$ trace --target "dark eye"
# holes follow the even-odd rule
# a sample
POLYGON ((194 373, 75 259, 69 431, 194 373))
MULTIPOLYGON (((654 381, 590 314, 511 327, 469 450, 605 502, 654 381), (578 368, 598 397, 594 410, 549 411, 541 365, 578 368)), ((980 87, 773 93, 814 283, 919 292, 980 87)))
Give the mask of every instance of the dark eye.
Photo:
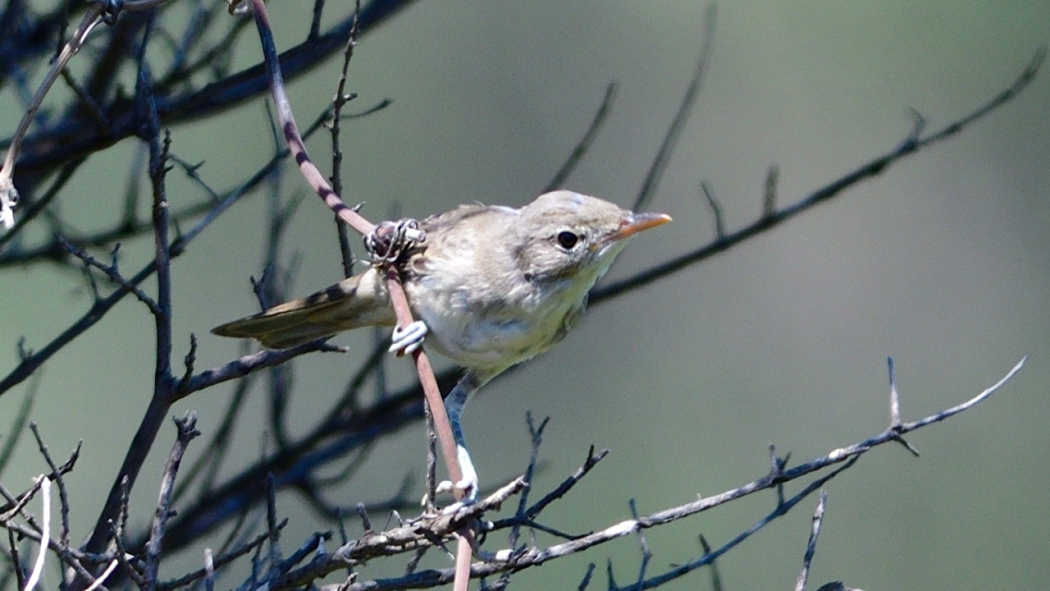
POLYGON ((562 231, 557 234, 556 239, 559 245, 566 250, 572 249, 579 241, 579 236, 571 231, 562 231))

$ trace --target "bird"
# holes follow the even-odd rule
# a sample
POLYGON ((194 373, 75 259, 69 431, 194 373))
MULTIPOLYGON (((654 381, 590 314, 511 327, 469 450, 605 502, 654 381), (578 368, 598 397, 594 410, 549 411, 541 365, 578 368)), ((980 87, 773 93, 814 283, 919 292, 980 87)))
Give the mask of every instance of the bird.
MULTIPOLYGON (((671 221, 667 214, 632 212, 607 201, 567 190, 548 191, 521 208, 467 204, 418 222, 423 239, 407 245, 395 261, 415 323, 394 329, 392 352, 410 352, 423 343, 467 370, 445 399, 463 477, 455 486, 466 491, 468 501, 477 498, 478 478, 465 443, 460 418, 469 396, 502 372, 555 346, 580 321, 590 289, 605 273, 633 235, 671 221)), ((394 326, 396 321, 383 273, 376 265, 316 293, 216 327, 211 331, 219 336, 256 339, 266 348, 283 349, 365 326, 394 326)))

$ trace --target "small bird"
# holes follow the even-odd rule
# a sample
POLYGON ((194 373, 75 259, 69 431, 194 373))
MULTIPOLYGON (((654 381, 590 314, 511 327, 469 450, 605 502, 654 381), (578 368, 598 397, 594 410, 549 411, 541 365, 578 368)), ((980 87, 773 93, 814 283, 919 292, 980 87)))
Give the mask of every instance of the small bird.
MULTIPOLYGON (((410 352, 426 338, 426 344, 467 370, 444 401, 456 440, 463 478, 456 486, 467 491, 469 500, 477 495, 477 476, 467 452, 459 420, 469 395, 500 373, 553 347, 579 322, 590 288, 603 276, 632 235, 672 220, 666 214, 632 213, 604 200, 564 190, 545 193, 520 209, 502 206, 462 205, 448 212, 427 218, 418 224, 424 240, 409 245, 395 261, 416 323, 394 329, 392 352, 410 352)), ((363 326, 392 326, 397 322, 381 270, 372 267, 314 294, 214 328, 214 335, 256 339, 266 348, 282 349, 363 326)))

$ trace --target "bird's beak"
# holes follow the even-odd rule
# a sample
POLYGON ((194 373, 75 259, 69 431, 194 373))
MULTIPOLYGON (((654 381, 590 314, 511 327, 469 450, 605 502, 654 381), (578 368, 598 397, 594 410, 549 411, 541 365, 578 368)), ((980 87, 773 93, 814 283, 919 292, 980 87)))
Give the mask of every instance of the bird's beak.
POLYGON ((616 242, 627 238, 639 232, 662 225, 673 220, 670 216, 665 214, 643 212, 641 213, 629 213, 621 222, 619 228, 608 236, 607 242, 616 242))

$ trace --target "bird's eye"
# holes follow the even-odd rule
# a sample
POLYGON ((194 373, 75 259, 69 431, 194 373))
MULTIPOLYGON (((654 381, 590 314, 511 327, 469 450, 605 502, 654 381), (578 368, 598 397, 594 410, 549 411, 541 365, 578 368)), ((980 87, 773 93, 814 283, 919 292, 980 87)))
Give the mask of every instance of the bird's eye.
POLYGON ((559 245, 566 250, 572 249, 579 241, 579 236, 571 231, 562 231, 557 234, 556 239, 559 245))

